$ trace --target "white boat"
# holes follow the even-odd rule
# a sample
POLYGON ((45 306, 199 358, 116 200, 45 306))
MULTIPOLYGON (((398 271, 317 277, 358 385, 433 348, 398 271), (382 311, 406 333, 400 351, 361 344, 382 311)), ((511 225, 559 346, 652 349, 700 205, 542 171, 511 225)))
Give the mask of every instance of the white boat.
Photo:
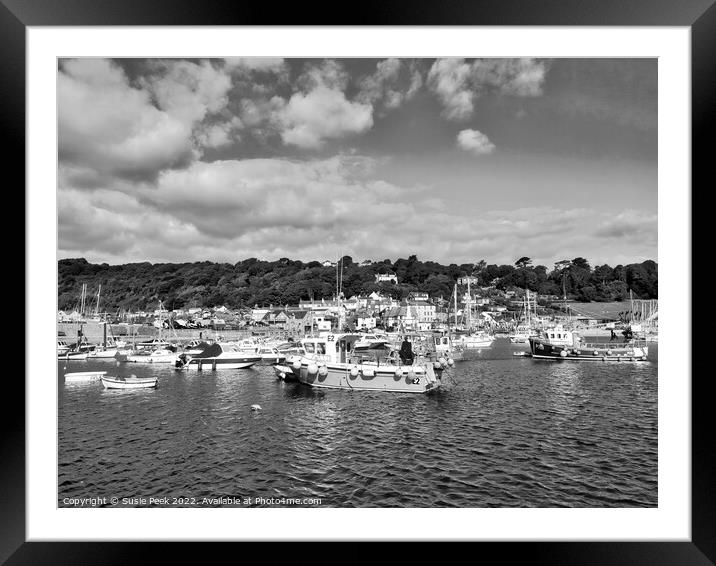
POLYGON ((183 353, 176 357, 175 365, 177 369, 209 370, 232 369, 241 369, 250 367, 262 361, 261 357, 255 353, 248 353, 236 345, 223 343, 214 343, 200 353, 194 356, 189 356, 183 353))
POLYGON ((109 377, 101 376, 102 385, 107 389, 128 389, 153 388, 157 386, 158 380, 156 377, 150 378, 139 378, 133 375, 127 378, 121 377, 109 377))
POLYGON ((360 337, 354 345, 354 350, 378 349, 390 344, 392 339, 384 332, 373 332, 371 333, 363 334, 359 335, 360 337))
POLYGON ((69 372, 64 374, 65 383, 95 381, 99 379, 106 374, 106 371, 91 371, 89 372, 69 372))
POLYGON ((118 348, 98 348, 88 353, 88 359, 114 359, 117 355, 120 352, 118 348))
POLYGON ((255 354, 261 358, 261 363, 266 364, 279 364, 285 362, 286 358, 286 355, 280 352, 274 347, 265 346, 261 346, 255 349, 255 354))
POLYGON ((396 350, 384 357, 365 356, 355 352, 353 346, 361 337, 356 334, 335 334, 328 333, 315 337, 307 337, 300 341, 306 353, 289 357, 287 366, 291 368, 294 377, 300 382, 312 387, 349 390, 426 393, 440 388, 442 371, 449 366, 446 360, 430 359, 424 356, 416 356, 410 365, 400 362, 396 350))
POLYGON ((88 356, 88 352, 74 351, 71 350, 61 355, 58 355, 58 360, 70 361, 73 360, 86 360, 88 356))
POLYGON ((193 340, 186 344, 183 348, 182 353, 187 355, 192 356, 199 354, 203 351, 210 345, 208 342, 201 340, 193 340))
POLYGON ((471 332, 473 333, 459 335, 455 336, 454 341, 457 345, 461 345, 467 348, 487 348, 491 346, 494 341, 494 336, 488 334, 484 332, 471 332))
POLYGON ((434 337, 434 348, 437 355, 446 359, 456 361, 463 360, 465 356, 464 355, 465 347, 455 343, 449 334, 442 334, 434 337))
POLYGON ((139 342, 135 345, 142 348, 156 349, 165 348, 171 346, 171 344, 165 340, 158 338, 156 338, 151 340, 139 342))
POLYGON ((160 349, 156 349, 146 353, 140 352, 130 354, 126 356, 126 361, 134 363, 175 363, 177 359, 177 354, 170 350, 160 349))

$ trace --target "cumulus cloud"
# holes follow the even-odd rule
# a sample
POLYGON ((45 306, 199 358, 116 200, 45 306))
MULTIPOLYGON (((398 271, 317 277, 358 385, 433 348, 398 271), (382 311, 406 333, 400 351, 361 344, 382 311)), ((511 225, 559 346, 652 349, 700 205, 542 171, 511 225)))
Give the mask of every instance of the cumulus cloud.
POLYGON ((106 59, 63 60, 58 76, 58 106, 59 156, 61 162, 83 166, 109 175, 150 178, 165 168, 184 166, 201 155, 201 147, 221 145, 238 124, 230 115, 225 124, 205 125, 204 120, 225 110, 231 85, 230 77, 207 61, 196 63, 181 60, 153 61, 150 66, 151 72, 132 85, 121 67, 106 59))
POLYGON ((408 62, 400 59, 390 58, 378 62, 374 73, 364 78, 360 84, 360 90, 357 96, 358 101, 373 104, 381 104, 387 109, 394 109, 413 97, 422 85, 422 74, 414 61, 408 62))
POLYGON ((470 66, 461 59, 438 59, 431 68, 428 75, 428 83, 431 89, 437 94, 443 105, 443 114, 447 119, 459 121, 471 117, 474 108, 473 103, 474 94, 470 88, 470 66))
POLYGON ((310 149, 320 148, 327 139, 334 139, 364 132, 373 126, 373 109, 371 105, 348 101, 343 92, 323 86, 319 86, 307 93, 295 93, 278 113, 277 118, 284 130, 280 133, 284 143, 310 149))
MULTIPOLYGON (((548 266, 562 257, 550 257, 556 251, 566 257, 584 256, 595 262, 611 261, 612 245, 601 257, 595 247, 594 233, 614 221, 608 214, 591 209, 547 207, 484 211, 466 210, 460 204, 439 198, 432 187, 401 186, 376 177, 370 158, 362 156, 341 156, 319 160, 257 159, 196 162, 186 169, 164 171, 156 184, 117 181, 115 185, 88 193, 71 186, 71 180, 64 180, 59 195, 60 255, 108 261, 237 261, 251 256, 272 259, 287 257, 308 260, 336 257, 341 251, 357 258, 406 257, 414 252, 419 258, 471 263, 483 257, 491 261, 511 263, 525 255, 548 266)), ((654 241, 625 233, 623 238, 611 233, 621 253, 635 257, 653 257, 654 241)))
POLYGON ((457 143, 458 147, 475 155, 482 155, 492 153, 496 146, 491 142, 486 135, 476 130, 466 129, 461 131, 460 131, 457 137, 457 143))
POLYGON ((110 61, 102 59, 65 60, 58 75, 58 139, 60 160, 82 165, 104 173, 132 176, 150 175, 161 169, 187 162, 194 157, 194 148, 191 141, 191 124, 154 106, 148 91, 130 86, 124 72, 110 61))
POLYGON ((546 62, 533 59, 477 59, 470 63, 462 59, 448 59, 437 59, 428 73, 428 86, 438 97, 443 105, 443 114, 447 119, 457 121, 466 120, 473 114, 475 99, 486 92, 494 92, 502 95, 521 96, 540 96, 547 69, 546 62))
POLYGON ((263 57, 228 57, 224 59, 225 63, 225 68, 230 71, 239 71, 244 72, 249 71, 253 71, 269 73, 284 73, 286 66, 283 58, 263 57))

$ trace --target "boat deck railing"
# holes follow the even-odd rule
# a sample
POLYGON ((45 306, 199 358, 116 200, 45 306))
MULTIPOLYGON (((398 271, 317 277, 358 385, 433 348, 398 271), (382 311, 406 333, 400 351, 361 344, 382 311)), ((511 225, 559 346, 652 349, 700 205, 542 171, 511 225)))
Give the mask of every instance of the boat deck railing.
POLYGON ((646 340, 630 340, 626 342, 622 341, 592 342, 580 342, 577 346, 583 349, 597 348, 598 349, 616 349, 639 348, 647 347, 648 345, 646 340))

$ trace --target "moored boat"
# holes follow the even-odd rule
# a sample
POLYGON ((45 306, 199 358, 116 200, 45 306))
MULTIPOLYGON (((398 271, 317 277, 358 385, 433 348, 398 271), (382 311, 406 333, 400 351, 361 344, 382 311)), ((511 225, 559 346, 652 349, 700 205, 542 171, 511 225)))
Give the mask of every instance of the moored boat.
POLYGON ((158 380, 156 377, 148 378, 139 378, 133 375, 129 377, 117 377, 101 376, 100 378, 104 387, 107 389, 128 389, 153 388, 157 386, 158 380))
POLYGON ((575 361, 605 361, 628 362, 642 362, 648 360, 648 347, 646 341, 638 340, 630 340, 623 342, 586 342, 574 332, 557 327, 543 331, 539 337, 529 338, 531 358, 536 359, 575 361))
POLYGON ((171 350, 161 349, 157 349, 147 352, 137 352, 126 356, 126 361, 134 363, 175 363, 177 359, 177 354, 171 350))
POLYGON ((230 369, 241 369, 250 367, 262 360, 260 356, 254 353, 248 353, 235 345, 231 344, 214 343, 200 353, 193 356, 182 354, 177 357, 174 365, 178 369, 211 370, 230 369))
POLYGON ((88 372, 69 372, 64 374, 64 379, 66 383, 95 381, 99 379, 106 374, 106 371, 90 371, 88 372))
POLYGON ((76 351, 70 350, 61 355, 58 355, 58 360, 70 361, 71 360, 86 360, 88 356, 88 352, 76 351))
POLYGON ((362 355, 355 352, 353 346, 360 336, 356 334, 333 334, 327 333, 316 337, 307 337, 301 341, 306 354, 291 356, 288 361, 294 377, 300 382, 313 387, 334 389, 421 393, 433 391, 440 387, 442 372, 448 365, 446 360, 432 360, 425 356, 416 356, 411 365, 398 360, 397 352, 392 351, 383 358, 362 355))

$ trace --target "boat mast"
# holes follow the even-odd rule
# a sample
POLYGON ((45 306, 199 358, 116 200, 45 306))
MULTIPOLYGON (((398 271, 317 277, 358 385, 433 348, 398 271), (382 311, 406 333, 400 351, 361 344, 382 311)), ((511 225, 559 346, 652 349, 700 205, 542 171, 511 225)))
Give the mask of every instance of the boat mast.
POLYGON ((467 298, 468 318, 467 316, 468 323, 467 328, 470 332, 472 328, 472 313, 471 309, 472 309, 470 289, 470 278, 468 275, 467 280, 467 298))
POLYGON ((98 290, 97 297, 97 301, 95 311, 95 316, 99 318, 100 293, 101 295, 101 285, 100 283, 98 290))
POLYGON ((457 282, 454 287, 454 322, 456 329, 457 327, 457 282))

